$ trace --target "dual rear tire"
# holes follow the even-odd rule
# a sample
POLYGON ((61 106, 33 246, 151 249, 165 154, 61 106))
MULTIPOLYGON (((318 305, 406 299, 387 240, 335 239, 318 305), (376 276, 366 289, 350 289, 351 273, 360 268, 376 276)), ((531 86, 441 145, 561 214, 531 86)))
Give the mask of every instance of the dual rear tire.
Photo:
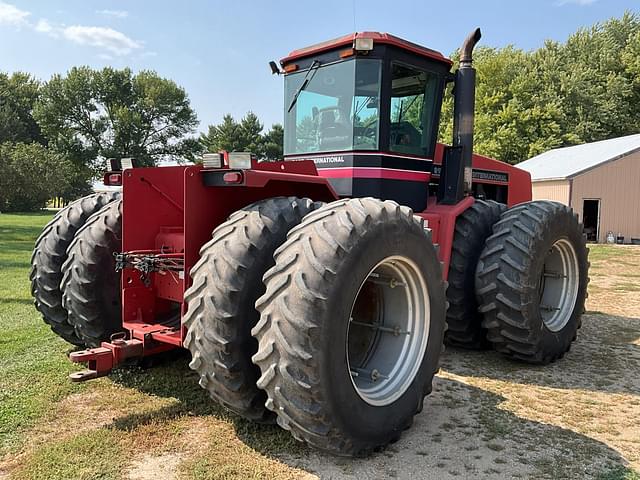
POLYGON ((193 284, 186 294, 188 331, 185 344, 192 353, 191 367, 199 373, 200 383, 214 399, 244 417, 263 422, 275 420, 298 439, 338 455, 364 455, 399 438, 402 431, 410 426, 414 415, 422 409, 423 397, 431 391, 431 382, 436 371, 444 332, 446 303, 441 268, 428 232, 408 208, 374 199, 339 200, 320 208, 307 199, 275 198, 254 204, 234 214, 214 231, 212 240, 201 249, 201 259, 192 271, 193 284))
POLYGON ((548 364, 564 356, 575 339, 581 324, 588 284, 588 251, 578 218, 567 206, 552 201, 535 201, 519 205, 504 212, 493 228, 493 233, 487 240, 477 266, 476 289, 487 337, 494 349, 511 358, 533 364, 548 364))
POLYGON ((201 248, 200 259, 191 271, 192 285, 185 293, 187 312, 183 320, 188 329, 184 344, 192 354, 191 368, 198 372, 200 384, 214 400, 245 418, 263 423, 273 422, 275 414, 265 408, 266 394, 256 384, 260 373, 259 368, 251 362, 251 356, 257 351, 258 345, 250 330, 258 321, 259 315, 254 306, 256 301, 265 291, 261 276, 274 265, 273 252, 285 241, 288 230, 300 223, 304 216, 321 205, 310 200, 291 197, 277 197, 254 203, 234 213, 213 231, 211 240, 201 248))
POLYGON ((450 262, 448 278, 447 298, 449 302, 449 307, 447 311, 447 323, 448 327, 445 336, 445 344, 457 347, 476 350, 489 349, 491 345, 487 338, 487 331, 482 325, 482 315, 478 310, 479 305, 476 297, 475 280, 476 268, 487 238, 492 234, 493 225, 499 220, 501 215, 506 209, 506 205, 490 200, 486 201, 478 199, 456 219, 450 262))
POLYGON ((421 411, 424 397, 431 391, 432 378, 437 370, 444 331, 446 304, 441 268, 428 231, 410 209, 393 202, 364 198, 333 202, 307 216, 301 224, 290 232, 287 240, 275 253, 276 264, 265 276, 266 292, 256 303, 261 319, 252 332, 258 340, 259 348, 253 359, 262 373, 257 385, 268 393, 267 408, 277 413, 277 423, 292 433, 295 438, 337 455, 363 456, 398 439, 402 431, 411 425, 414 415, 421 411))
POLYGON ((472 349, 492 348, 512 359, 537 364, 547 364, 560 358, 568 351, 580 325, 588 281, 588 253, 577 216, 566 206, 552 201, 534 201, 521 204, 507 210, 506 206, 490 201, 478 200, 457 219, 450 265, 447 295, 450 305, 447 315, 448 325, 445 340, 448 345, 472 349))
POLYGON ((62 266, 62 280, 60 285, 62 292, 62 304, 68 315, 67 321, 74 329, 76 335, 86 347, 99 347, 102 341, 108 341, 113 333, 120 332, 122 327, 120 276, 116 271, 114 253, 121 251, 122 237, 122 200, 118 199, 110 203, 88 219, 84 226, 76 234, 67 251, 68 258, 62 266))
MULTIPOLYGON (((93 346, 101 340, 107 338, 86 335, 86 329, 77 327, 78 309, 85 308, 90 299, 85 296, 72 309, 70 304, 65 305, 63 295, 68 285, 77 292, 76 281, 63 281, 66 272, 72 269, 87 282, 93 283, 99 275, 105 277, 103 282, 109 292, 113 292, 113 285, 119 285, 117 276, 109 271, 101 271, 95 268, 93 261, 97 255, 92 250, 94 244, 103 244, 102 235, 106 233, 104 229, 96 231, 96 223, 100 224, 107 220, 110 225, 117 229, 117 209, 111 208, 114 203, 120 204, 120 192, 108 192, 89 195, 73 202, 56 214, 52 220, 45 226, 35 245, 31 260, 31 290, 36 308, 42 315, 43 319, 59 337, 76 346, 93 346), (75 261, 69 262, 69 256, 73 257, 75 261), (75 245, 82 244, 82 248, 75 245)), ((91 295, 101 291, 92 287, 85 287, 91 295)), ((113 244, 111 248, 118 251, 119 245, 113 244)))

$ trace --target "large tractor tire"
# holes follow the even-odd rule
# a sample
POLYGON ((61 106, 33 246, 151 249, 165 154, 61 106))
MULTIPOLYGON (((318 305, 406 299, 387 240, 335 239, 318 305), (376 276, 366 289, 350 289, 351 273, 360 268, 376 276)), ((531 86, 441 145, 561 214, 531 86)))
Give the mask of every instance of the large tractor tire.
POLYGON ((457 218, 452 248, 448 279, 447 298, 449 305, 447 312, 447 322, 448 328, 445 334, 445 343, 452 346, 478 350, 492 347, 486 337, 486 330, 481 326, 482 316, 478 311, 478 306, 475 289, 475 274, 478 261, 486 240, 492 233, 492 227, 500 219, 500 215, 506 210, 506 205, 493 201, 475 200, 474 204, 457 218))
POLYGON ((289 232, 287 241, 275 252, 275 265, 264 277, 267 292, 255 303, 262 317, 252 332, 259 342, 259 348, 253 359, 262 372, 257 385, 268 393, 267 408, 277 413, 277 423, 298 439, 335 455, 363 456, 398 439, 402 431, 411 425, 414 415, 421 411, 424 397, 431 391, 433 375, 437 372, 445 327, 446 299, 440 263, 428 231, 410 209, 392 202, 366 198, 338 200, 306 216, 302 223, 289 232))
POLYGON ((320 206, 310 200, 291 197, 278 197, 257 202, 236 212, 213 231, 212 239, 202 247, 199 260, 191 271, 193 282, 185 294, 188 309, 183 321, 188 329, 184 344, 192 354, 191 368, 199 374, 201 386, 206 389, 214 400, 247 419, 265 423, 274 421, 274 414, 265 408, 266 394, 255 385, 260 374, 258 367, 251 362, 251 356, 257 352, 257 341, 251 336, 251 329, 257 323, 259 316, 254 303, 265 292, 262 276, 274 264, 273 253, 285 240, 288 231, 299 223, 306 214, 320 206))
POLYGON ((483 325, 488 331, 488 338, 496 350, 514 359, 536 364, 546 364, 561 358, 569 349, 576 336, 584 309, 588 279, 588 252, 582 232, 582 226, 571 209, 559 203, 548 201, 534 201, 519 205, 506 211, 495 225, 493 235, 488 238, 477 267, 476 286, 480 301, 480 310, 484 316, 483 325))
POLYGON ((109 204, 88 219, 86 223, 77 233, 67 251, 68 258, 62 267, 63 276, 61 286, 63 292, 62 303, 68 314, 68 322, 74 327, 76 336, 88 347, 98 347, 101 342, 109 339, 112 334, 121 331, 120 275, 115 271, 115 262, 114 253, 121 251, 122 211, 122 200, 117 200, 109 204))
POLYGON ((62 292, 60 288, 62 277, 61 267, 67 258, 67 250, 76 233, 85 223, 89 217, 120 196, 119 192, 107 192, 89 195, 73 202, 58 212, 54 217, 44 228, 35 245, 31 260, 31 291, 37 310, 41 313, 44 320, 51 328, 53 332, 68 342, 78 346, 84 345, 81 339, 76 335, 73 327, 67 322, 67 312, 62 305, 62 292))

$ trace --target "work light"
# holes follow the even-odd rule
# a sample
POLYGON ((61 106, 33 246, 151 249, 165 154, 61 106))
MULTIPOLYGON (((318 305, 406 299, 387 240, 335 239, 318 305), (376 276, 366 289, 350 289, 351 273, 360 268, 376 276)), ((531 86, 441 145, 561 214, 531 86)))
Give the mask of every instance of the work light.
POLYGON ((229 167, 235 169, 251 169, 251 158, 252 156, 250 152, 230 152, 228 155, 229 167))
POLYGON ((205 153, 202 157, 202 163, 205 168, 221 168, 223 161, 223 153, 205 153))
POLYGON ((137 160, 134 158, 126 157, 128 158, 121 158, 122 171, 123 170, 139 167, 137 160))
POLYGON ((369 51, 373 50, 373 45, 374 43, 372 38, 356 38, 354 39, 353 48, 357 51, 369 51))

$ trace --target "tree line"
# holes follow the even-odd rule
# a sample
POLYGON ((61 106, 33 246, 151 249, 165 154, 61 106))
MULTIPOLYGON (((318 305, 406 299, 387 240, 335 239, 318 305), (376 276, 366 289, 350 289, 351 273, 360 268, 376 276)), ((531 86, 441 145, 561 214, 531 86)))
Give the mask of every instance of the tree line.
MULTIPOLYGON (((538 50, 526 51, 510 46, 500 49, 485 47, 478 48, 474 55, 474 65, 477 70, 475 133, 475 149, 479 153, 515 164, 550 149, 606 139, 640 132, 640 16, 626 12, 621 18, 614 18, 591 27, 578 30, 564 42, 548 41, 538 50)), ((449 94, 443 106, 440 139, 446 142, 451 142, 452 130, 451 116, 453 105, 449 94)))
POLYGON ((0 211, 34 210, 43 207, 48 199, 55 197, 71 200, 90 192, 92 180, 105 168, 104 160, 111 157, 136 157, 145 165, 152 165, 161 157, 191 158, 201 146, 193 135, 198 122, 185 91, 173 81, 159 77, 155 72, 143 71, 135 74, 129 69, 118 70, 110 68, 95 70, 85 67, 72 68, 66 75, 54 75, 46 84, 25 73, 18 72, 11 75, 0 73, 0 211))
POLYGON ((75 199, 91 191, 92 181, 101 175, 107 158, 135 157, 143 166, 152 166, 163 160, 197 161, 203 151, 234 150, 249 150, 266 159, 276 159, 282 156, 282 127, 276 124, 265 134, 262 125, 253 113, 248 113, 239 123, 227 114, 221 124, 210 126, 207 133, 195 136, 198 120, 185 90, 169 79, 163 78, 153 71, 142 71, 135 74, 128 68, 120 70, 109 68, 95 70, 88 67, 75 67, 64 75, 55 74, 48 82, 40 82, 27 73, 17 72, 10 75, 0 72, 0 211, 23 211, 41 208, 51 198, 75 199))
MULTIPOLYGON (((48 82, 40 82, 27 73, 0 74, 0 211, 38 209, 54 196, 72 200, 90 191, 92 180, 98 176, 107 158, 135 157, 144 165, 153 165, 162 159, 197 160, 204 151, 251 151, 263 159, 274 160, 282 157, 283 129, 278 123, 266 131, 256 115, 250 112, 237 122, 230 114, 196 137, 198 120, 184 88, 152 71, 133 72, 127 69, 75 67, 64 75, 54 75, 48 82)), ((539 49, 526 51, 510 46, 503 48, 480 47, 476 50, 474 64, 477 70, 475 144, 476 152, 514 164, 550 149, 640 132, 640 17, 626 12, 622 17, 579 30, 563 42, 548 41, 539 49)), ((442 142, 448 143, 452 135, 452 95, 445 95, 439 135, 442 142)))

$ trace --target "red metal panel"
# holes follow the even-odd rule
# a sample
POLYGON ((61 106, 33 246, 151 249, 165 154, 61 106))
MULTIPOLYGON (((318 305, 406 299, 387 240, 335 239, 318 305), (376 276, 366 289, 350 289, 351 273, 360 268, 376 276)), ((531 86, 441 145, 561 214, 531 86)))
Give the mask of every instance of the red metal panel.
POLYGON ((137 278, 136 272, 129 269, 123 270, 123 281, 128 284, 123 287, 122 294, 123 316, 122 315, 124 329, 131 329, 136 328, 139 324, 153 322, 156 312, 156 296, 152 287, 145 287, 137 278), (132 286, 135 282, 138 286, 132 286))
POLYGON ((124 172, 123 185, 123 251, 151 249, 155 248, 155 240, 162 227, 182 227, 184 187, 183 174, 185 166, 171 167, 129 169, 124 172))
POLYGON ((252 171, 269 171, 283 173, 292 173, 313 176, 318 176, 318 171, 313 160, 302 160, 300 161, 290 161, 268 162, 252 162, 252 171))
POLYGON ((155 249, 164 252, 175 252, 179 253, 184 251, 184 234, 182 226, 173 226, 171 227, 161 227, 160 231, 155 240, 155 249))
MULTIPOLYGON (((183 301, 183 292, 184 272, 161 271, 153 274, 153 284, 155 287, 157 297, 180 303, 183 301)), ((181 258, 184 254, 184 232, 182 226, 178 227, 162 227, 155 241, 155 249, 161 252, 173 252, 182 254, 181 258)))
POLYGON ((433 242, 439 244, 439 255, 443 265, 443 278, 446 280, 448 276, 449 265, 451 257, 451 252, 455 230, 455 224, 457 217, 461 214, 474 203, 474 197, 467 197, 455 205, 439 205, 435 203, 435 198, 430 199, 429 204, 425 212, 417 214, 427 220, 429 227, 433 224, 438 226, 432 233, 433 242))
MULTIPOLYGON (((129 252, 139 250, 153 251, 163 246, 182 251, 184 247, 179 233, 182 229, 184 204, 184 187, 183 176, 186 166, 155 168, 139 168, 125 170, 123 177, 123 252, 129 252)), ((140 272, 132 269, 125 269, 122 273, 122 304, 123 328, 132 330, 145 323, 154 323, 157 316, 168 311, 171 307, 171 300, 181 301, 183 288, 179 281, 177 287, 162 279, 159 293, 154 286, 155 274, 150 274, 151 283, 148 287, 140 280, 140 272)))
POLYGON ((184 285, 184 272, 179 273, 168 271, 164 271, 162 272, 156 272, 152 274, 152 283, 155 288, 155 295, 159 298, 181 303, 183 301, 184 285))

